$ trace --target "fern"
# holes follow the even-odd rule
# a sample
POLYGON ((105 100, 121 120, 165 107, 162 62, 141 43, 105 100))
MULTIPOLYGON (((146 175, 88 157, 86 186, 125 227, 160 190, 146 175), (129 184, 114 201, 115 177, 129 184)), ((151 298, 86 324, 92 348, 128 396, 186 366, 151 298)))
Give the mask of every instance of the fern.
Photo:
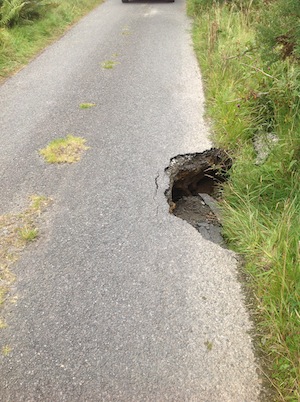
POLYGON ((58 6, 57 4, 51 1, 45 0, 44 1, 38 0, 0 0, 0 25, 2 26, 9 27, 20 24, 29 22, 33 20, 42 17, 50 8, 58 6))
POLYGON ((4 26, 11 26, 18 22, 19 21, 22 8, 24 7, 26 3, 22 0, 3 0, 3 3, 1 9, 1 25, 4 26))

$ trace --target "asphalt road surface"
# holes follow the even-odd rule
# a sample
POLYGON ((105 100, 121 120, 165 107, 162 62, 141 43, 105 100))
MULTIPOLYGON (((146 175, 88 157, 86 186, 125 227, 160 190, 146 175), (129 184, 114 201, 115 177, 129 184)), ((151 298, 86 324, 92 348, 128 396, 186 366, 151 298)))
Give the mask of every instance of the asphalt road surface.
POLYGON ((26 250, 14 268, 17 279, 12 290, 18 298, 17 304, 6 305, 5 312, 8 327, 1 331, 0 346, 9 345, 13 351, 7 356, 1 355, 0 400, 5 402, 34 401, 52 402, 99 401, 149 401, 254 402, 259 400, 260 382, 249 332, 251 325, 237 276, 236 259, 232 253, 206 240, 189 224, 169 214, 164 192, 168 185, 164 170, 172 156, 189 152, 202 151, 211 146, 203 117, 203 98, 201 78, 190 40, 190 23, 186 16, 184 2, 138 2, 123 4, 118 0, 108 0, 84 19, 25 68, 0 87, 1 172, 0 213, 7 213, 23 208, 30 194, 42 194, 53 197, 54 203, 45 214, 40 239, 26 250), (37 152, 50 141, 69 134, 85 137, 90 148, 79 163, 71 165, 46 165, 37 152), (109 60, 117 62, 111 70, 103 68, 102 63, 109 60), (83 102, 96 103, 95 107, 83 110, 78 107, 83 102))

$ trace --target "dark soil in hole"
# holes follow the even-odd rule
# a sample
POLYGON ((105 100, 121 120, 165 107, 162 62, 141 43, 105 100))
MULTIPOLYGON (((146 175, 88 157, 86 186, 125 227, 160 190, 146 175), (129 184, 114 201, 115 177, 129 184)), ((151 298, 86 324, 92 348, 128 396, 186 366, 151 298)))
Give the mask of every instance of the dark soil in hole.
POLYGON ((200 153, 196 153, 183 155, 179 155, 171 159, 169 166, 166 171, 170 178, 170 184, 169 188, 166 192, 166 196, 170 207, 170 212, 180 218, 185 220, 198 230, 205 238, 219 244, 222 243, 221 226, 218 217, 216 200, 220 194, 220 184, 224 182, 227 178, 228 172, 232 165, 232 160, 226 152, 220 149, 213 148, 200 153))

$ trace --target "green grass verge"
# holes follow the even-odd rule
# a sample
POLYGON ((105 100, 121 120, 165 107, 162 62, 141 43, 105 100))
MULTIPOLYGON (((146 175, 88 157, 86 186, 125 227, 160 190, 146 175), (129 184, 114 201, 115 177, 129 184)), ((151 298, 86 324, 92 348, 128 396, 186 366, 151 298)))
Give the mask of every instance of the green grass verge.
POLYGON ((188 0, 188 10, 194 18, 193 40, 203 76, 207 102, 206 107, 207 115, 211 119, 214 139, 217 145, 229 150, 235 162, 231 172, 230 181, 224 186, 223 217, 224 235, 231 247, 245 257, 245 270, 251 278, 251 288, 256 297, 257 345, 263 352, 265 363, 269 370, 268 377, 277 394, 276 401, 300 401, 300 245, 299 241, 300 225, 300 170, 299 166, 300 152, 299 85, 300 69, 288 60, 267 65, 261 59, 257 49, 254 28, 260 17, 260 9, 240 11, 231 4, 215 5, 200 10, 196 0, 188 0), (264 139, 273 134, 277 139, 266 158, 258 163, 254 143, 257 138, 264 139))
POLYGON ((57 7, 51 8, 41 19, 35 20, 29 24, 26 24, 9 28, 4 27, 0 28, 0 79, 6 77, 19 69, 27 63, 33 57, 46 46, 63 34, 69 26, 77 21, 97 5, 103 2, 103 0, 87 0, 83 1, 75 0, 60 0, 57 7))

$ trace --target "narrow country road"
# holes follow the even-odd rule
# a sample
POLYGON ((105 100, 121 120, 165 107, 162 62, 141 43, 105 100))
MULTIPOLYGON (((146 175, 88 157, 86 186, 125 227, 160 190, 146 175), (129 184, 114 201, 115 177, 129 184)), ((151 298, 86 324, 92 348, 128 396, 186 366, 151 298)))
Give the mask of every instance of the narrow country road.
POLYGON ((4 214, 24 207, 30 194, 43 194, 53 198, 53 204, 46 213, 40 239, 25 251, 13 269, 17 279, 12 290, 18 298, 17 303, 5 306, 7 328, 0 331, 0 346, 9 345, 12 351, 7 355, 1 354, 0 400, 4 402, 35 401, 51 402, 146 401, 254 402, 259 400, 260 384, 249 331, 251 326, 236 271, 236 260, 232 252, 206 240, 189 224, 169 214, 164 192, 169 185, 164 170, 172 156, 189 152, 202 151, 211 146, 203 118, 203 97, 200 74, 192 47, 184 0, 177 0, 173 3, 141 2, 122 4, 120 0, 108 0, 84 19, 25 68, 0 86, 0 124, 1 152, 0 213, 4 214), (86 138, 89 149, 79 163, 71 165, 46 165, 38 153, 50 140, 70 134, 86 138), (93 108, 82 110, 79 105, 85 102, 96 103, 93 108), (112 69, 103 68, 103 63, 112 60, 116 62, 112 69))

